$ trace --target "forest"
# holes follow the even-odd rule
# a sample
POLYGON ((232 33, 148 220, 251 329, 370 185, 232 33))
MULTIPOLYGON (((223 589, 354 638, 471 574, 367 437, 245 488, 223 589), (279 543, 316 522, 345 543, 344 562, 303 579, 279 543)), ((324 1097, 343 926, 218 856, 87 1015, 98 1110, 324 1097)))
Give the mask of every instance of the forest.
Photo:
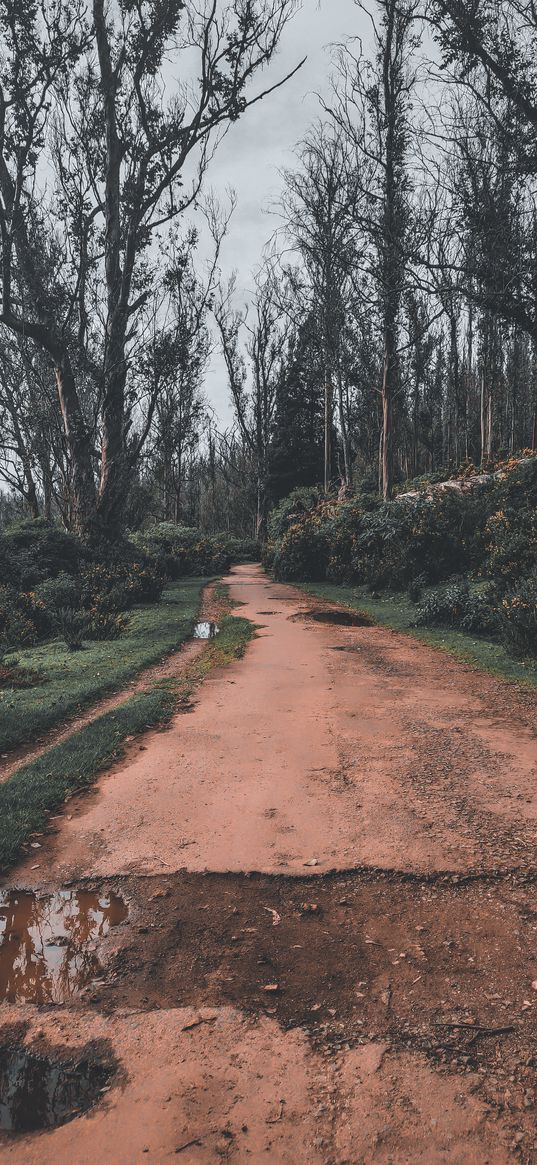
MULTIPOLYGON (((189 545, 237 540, 288 578, 322 578, 405 590, 463 578, 453 601, 431 598, 431 618, 465 621, 476 631, 500 631, 526 654, 535 654, 535 448, 537 440, 535 131, 537 126, 536 21, 529 3, 420 3, 416 0, 378 0, 367 14, 368 41, 353 34, 331 50, 329 88, 319 98, 318 114, 281 175, 281 195, 271 211, 275 227, 260 254, 248 303, 241 304, 235 274, 226 270, 225 247, 237 195, 219 204, 210 187, 212 158, 225 131, 270 91, 251 87, 272 59, 296 8, 295 2, 203 6, 186 14, 182 3, 167 3, 154 12, 136 2, 109 11, 96 0, 91 13, 81 0, 54 3, 1 6, 3 70, 0 95, 0 214, 2 269, 0 384, 3 558, 11 556, 9 528, 20 523, 19 542, 40 544, 43 522, 81 538, 91 561, 134 556, 133 546, 178 543, 186 563, 189 545), (216 353, 231 408, 223 423, 206 389, 207 370, 216 353), (186 82, 170 93, 167 77, 169 53, 201 72, 201 84, 186 82), (464 494, 423 504, 430 486, 451 479, 466 483, 464 494), (404 559, 406 531, 415 524, 425 551, 414 570, 404 559), (489 582, 475 600, 483 618, 469 616, 468 579, 482 576, 489 582), (338 549, 321 553, 307 532, 318 523, 338 549), (298 517, 282 530, 277 510, 289 494, 299 500, 285 511, 298 517), (493 476, 500 466, 516 476, 513 490, 493 476), (392 502, 418 489, 418 502, 392 502), (511 636, 512 619, 525 621, 511 636)), ((12 647, 31 614, 25 596, 47 573, 6 568, 3 573, 4 647, 12 647)), ((59 587, 47 628, 76 601, 59 587)))
POLYGON ((454 1165, 534 1165, 537 1161, 537 909, 537 0, 0 0, 0 1164, 14 1165, 454 1165))

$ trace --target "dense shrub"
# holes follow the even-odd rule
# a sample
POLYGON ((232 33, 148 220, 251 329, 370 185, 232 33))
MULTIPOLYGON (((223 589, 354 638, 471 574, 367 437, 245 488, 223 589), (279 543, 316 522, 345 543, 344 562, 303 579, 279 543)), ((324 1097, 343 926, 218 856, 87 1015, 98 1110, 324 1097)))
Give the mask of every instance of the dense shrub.
POLYGON ((221 573, 228 569, 231 563, 231 545, 227 545, 225 536, 205 536, 198 529, 191 527, 182 527, 170 522, 164 522, 156 525, 143 532, 132 536, 132 540, 136 547, 148 555, 169 578, 176 579, 189 575, 204 577, 221 573))
POLYGON ((79 579, 62 571, 54 578, 47 579, 39 584, 35 589, 35 596, 37 601, 42 603, 46 610, 53 611, 68 607, 79 607, 81 598, 81 584, 79 579))
POLYGON ((503 598, 499 606, 498 611, 502 640, 510 653, 517 656, 537 658, 537 575, 518 584, 517 588, 507 593, 503 598))
POLYGON ((85 553, 81 542, 73 535, 42 519, 31 519, 21 521, 5 529, 0 535, 0 576, 18 590, 30 590, 43 580, 55 577, 62 572, 76 574, 85 553))
POLYGON ((324 529, 322 517, 314 513, 304 517, 301 522, 291 525, 277 546, 273 563, 273 570, 276 578, 291 581, 309 579, 315 581, 325 579, 329 552, 328 542, 324 529))
POLYGON ((38 636, 38 630, 33 620, 25 609, 26 596, 19 595, 15 589, 5 585, 0 587, 0 650, 4 651, 16 646, 31 646, 37 642, 38 636))
POLYGON ((164 576, 155 564, 136 562, 127 563, 94 563, 84 567, 80 573, 81 587, 81 605, 87 609, 97 606, 108 612, 126 610, 139 603, 154 602, 160 598, 164 584, 164 576))
POLYGON ((497 510, 489 517, 485 530, 486 547, 487 551, 483 566, 483 573, 507 588, 517 580, 526 577, 537 565, 537 512, 533 509, 519 507, 518 509, 497 510))
POLYGON ((472 590, 467 580, 451 582, 429 594, 417 609, 415 626, 441 626, 458 629, 478 635, 494 635, 499 627, 496 611, 489 598, 472 590))
MULTIPOLYGON (((419 603, 417 624, 456 627, 473 634, 497 635, 500 631, 509 651, 534 653, 534 629, 535 609, 532 601, 537 575, 537 456, 507 461, 501 468, 503 476, 476 483, 472 488, 432 487, 430 478, 416 496, 381 503, 362 493, 350 502, 321 501, 319 490, 296 490, 275 509, 269 523, 271 537, 262 557, 265 565, 282 581, 314 580, 367 586, 373 591, 407 591, 412 601, 419 603), (432 586, 437 588, 424 599, 423 592, 432 586), (482 579, 489 580, 488 589, 477 584, 482 579)), ((466 477, 475 477, 474 467, 468 467, 466 477)))
POLYGON ((320 486, 299 487, 294 490, 273 509, 270 516, 268 525, 270 541, 276 542, 283 537, 290 527, 317 507, 323 499, 323 492, 320 486))

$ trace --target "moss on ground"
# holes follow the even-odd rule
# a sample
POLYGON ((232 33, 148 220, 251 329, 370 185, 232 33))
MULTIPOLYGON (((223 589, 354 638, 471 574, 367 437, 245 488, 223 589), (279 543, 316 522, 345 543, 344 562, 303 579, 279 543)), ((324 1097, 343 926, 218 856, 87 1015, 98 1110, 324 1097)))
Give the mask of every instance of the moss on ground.
POLYGON ((356 610, 364 610, 372 616, 375 622, 412 636, 429 645, 457 656, 464 662, 511 682, 522 682, 532 687, 537 687, 537 664, 530 660, 518 660, 509 655, 501 644, 492 640, 455 630, 416 628, 412 626, 416 616, 416 607, 405 594, 390 594, 375 598, 365 588, 325 583, 300 583, 302 590, 356 610))
POLYGON ((90 786, 97 774, 118 758, 124 740, 149 728, 169 721, 179 706, 187 702, 195 688, 213 668, 222 667, 243 655, 247 644, 254 632, 254 625, 247 620, 226 615, 221 621, 221 631, 217 639, 208 643, 204 650, 181 677, 169 679, 138 694, 111 711, 102 715, 67 739, 16 771, 0 788, 0 869, 5 870, 14 864, 32 835, 45 829, 49 814, 60 807, 75 792, 90 786))
POLYGON ((129 629, 123 636, 113 641, 87 642, 82 651, 72 652, 59 640, 15 652, 21 666, 43 672, 46 682, 25 690, 4 690, 0 692, 0 754, 38 738, 53 727, 105 695, 120 689, 142 670, 178 648, 190 635, 197 616, 202 588, 208 583, 207 579, 189 578, 170 586, 158 603, 138 607, 129 613, 129 629))

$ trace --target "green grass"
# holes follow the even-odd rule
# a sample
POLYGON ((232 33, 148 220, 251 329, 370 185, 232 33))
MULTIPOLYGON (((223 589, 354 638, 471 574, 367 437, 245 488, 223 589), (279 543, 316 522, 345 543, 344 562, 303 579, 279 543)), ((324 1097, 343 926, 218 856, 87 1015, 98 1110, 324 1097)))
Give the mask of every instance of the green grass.
POLYGON ((220 635, 208 644, 184 677, 165 681, 133 697, 117 708, 99 717, 65 741, 49 749, 41 756, 15 772, 0 788, 0 869, 4 871, 12 865, 21 854, 31 835, 46 829, 48 814, 61 807, 71 794, 90 785, 98 774, 121 755, 121 746, 127 737, 138 734, 147 728, 170 720, 178 706, 188 698, 197 684, 214 668, 223 666, 242 656, 255 627, 246 619, 226 616, 222 619, 220 635))
POLYGON ((416 615, 416 607, 405 594, 391 594, 373 598, 365 588, 323 583, 301 583, 300 588, 308 593, 317 595, 353 609, 365 610, 378 623, 412 636, 432 646, 453 654, 463 661, 506 680, 524 683, 532 687, 537 687, 537 664, 531 661, 518 660, 509 655, 502 645, 492 640, 455 630, 414 628, 412 624, 416 615))
POLYGON ((129 628, 126 634, 114 641, 88 642, 82 651, 71 652, 59 640, 15 652, 21 665, 43 672, 46 678, 43 684, 24 690, 4 690, 0 692, 0 754, 34 739, 106 694, 120 689, 141 671, 178 647, 191 633, 199 607, 201 591, 208 579, 190 578, 172 585, 164 594, 159 603, 138 607, 129 613, 129 628))

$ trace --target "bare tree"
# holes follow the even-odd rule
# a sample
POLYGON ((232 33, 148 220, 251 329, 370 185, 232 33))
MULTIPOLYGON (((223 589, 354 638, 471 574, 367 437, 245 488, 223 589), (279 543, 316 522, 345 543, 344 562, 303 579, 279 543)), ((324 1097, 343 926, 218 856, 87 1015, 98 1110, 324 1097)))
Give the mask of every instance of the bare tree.
POLYGON ((409 262, 417 242, 412 236, 413 221, 409 159, 412 99, 416 76, 413 58, 418 42, 416 30, 417 0, 377 0, 372 22, 375 50, 372 62, 365 58, 361 47, 355 52, 352 41, 338 53, 335 100, 329 112, 354 147, 366 206, 360 224, 369 242, 369 272, 376 291, 376 304, 380 317, 383 337, 382 408, 382 428, 380 450, 380 474, 383 497, 388 498, 392 495, 394 466, 394 401, 398 388, 398 349, 401 306, 408 283, 409 262))
POLYGON ((216 305, 215 312, 240 441, 249 458, 254 482, 256 516, 255 520, 256 538, 266 538, 266 523, 268 507, 269 455, 276 401, 276 393, 286 339, 286 323, 278 304, 270 276, 260 275, 257 281, 251 324, 247 312, 233 310, 232 303, 235 289, 233 280, 216 305))
POLYGON ((0 320, 12 333, 25 336, 46 353, 53 363, 70 467, 73 525, 84 534, 100 530, 109 535, 120 529, 125 496, 140 447, 129 439, 135 402, 130 389, 130 351, 136 340, 140 316, 159 287, 159 249, 170 225, 195 202, 214 148, 229 126, 277 85, 252 93, 252 82, 271 60, 286 25, 297 6, 295 0, 205 0, 186 6, 182 0, 137 0, 106 5, 104 0, 43 0, 42 4, 19 5, 0 0, 2 75, 0 85, 0 219, 2 306, 0 320), (93 434, 85 398, 89 381, 97 409, 97 432, 93 434), (194 77, 191 83, 171 81, 175 71, 194 77))
POLYGON ((287 274, 291 293, 303 299, 302 310, 314 312, 322 339, 324 371, 324 487, 328 493, 333 477, 332 460, 334 399, 337 391, 338 417, 343 453, 343 475, 346 485, 351 481, 351 461, 343 366, 343 339, 353 297, 359 244, 358 207, 362 191, 355 160, 351 163, 348 145, 340 127, 319 123, 297 148, 298 168, 284 171, 285 185, 282 208, 287 235, 292 247, 300 254, 301 270, 293 272, 288 267, 287 274))

